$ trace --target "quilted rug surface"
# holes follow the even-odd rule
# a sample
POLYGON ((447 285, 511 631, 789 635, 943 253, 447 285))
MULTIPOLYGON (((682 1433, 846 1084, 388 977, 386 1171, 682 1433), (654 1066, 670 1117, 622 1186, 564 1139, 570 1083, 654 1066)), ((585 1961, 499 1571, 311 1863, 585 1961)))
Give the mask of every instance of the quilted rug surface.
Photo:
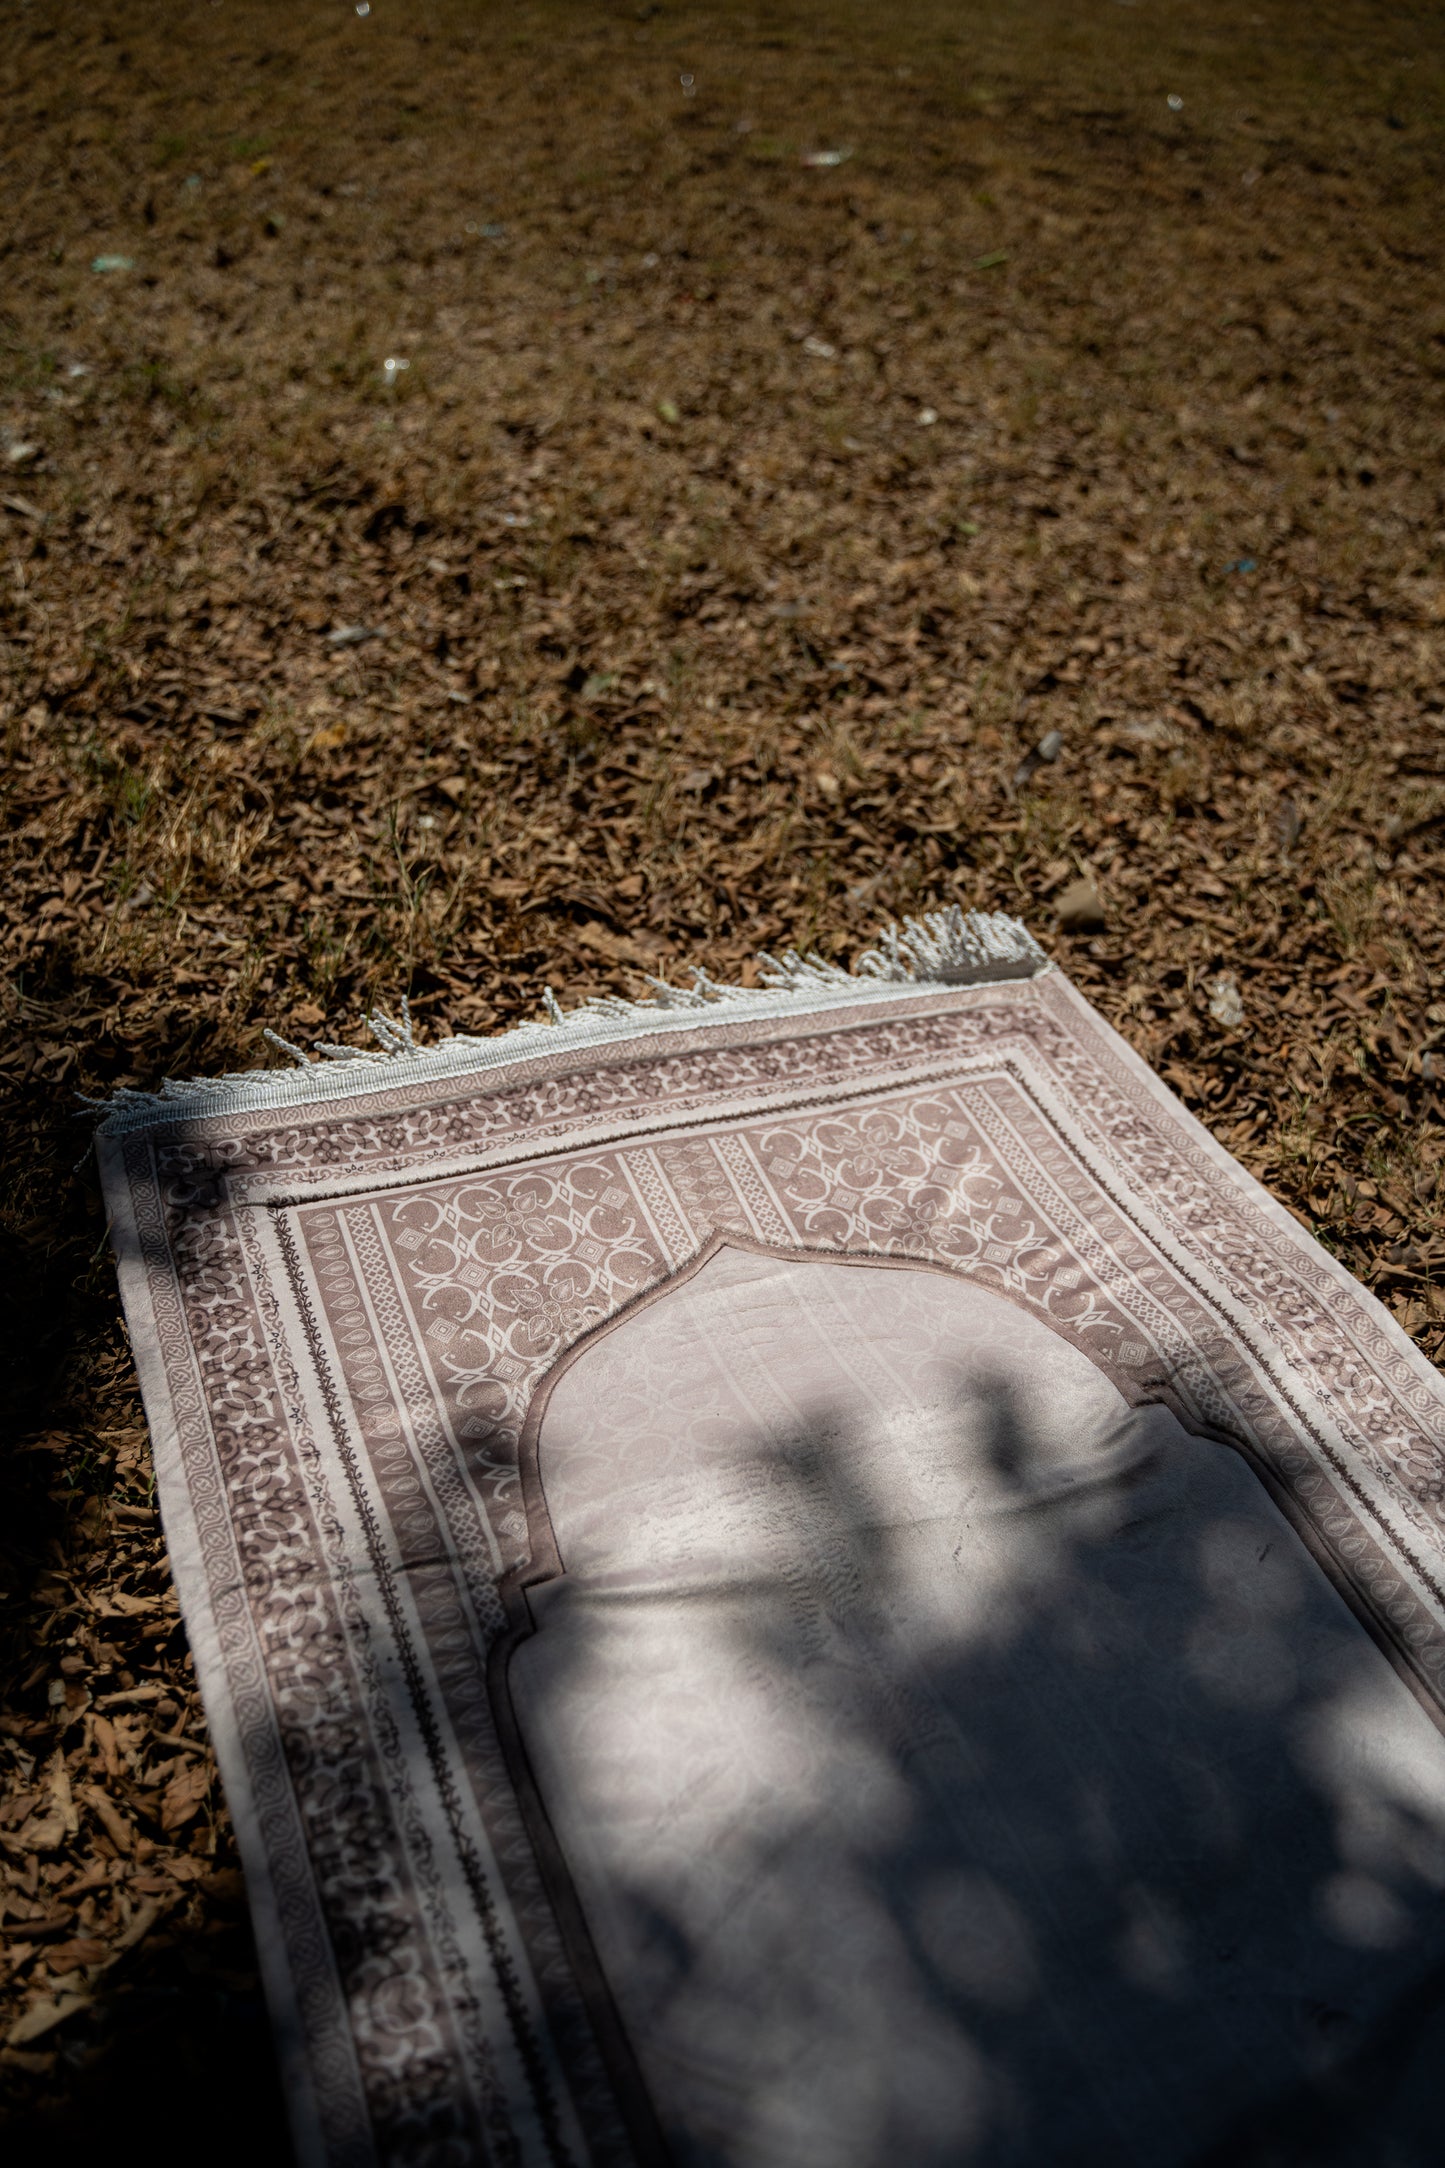
POLYGON ((1445 2066, 1445 1390, 1386 1312, 1235 1164, 1010 922, 938 922, 855 977, 788 958, 772 990, 600 1006, 503 1038, 422 1049, 382 1022, 382 1051, 122 1101, 101 1133, 103 1167, 175 1572, 242 1853, 304 2163, 725 2168, 1010 2168, 1440 2161, 1439 2069, 1445 2066))

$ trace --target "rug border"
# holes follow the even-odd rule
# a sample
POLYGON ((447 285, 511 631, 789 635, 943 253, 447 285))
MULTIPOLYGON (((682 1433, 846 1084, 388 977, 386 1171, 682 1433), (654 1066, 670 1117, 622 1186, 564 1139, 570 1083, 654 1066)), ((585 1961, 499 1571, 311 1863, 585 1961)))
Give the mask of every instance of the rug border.
POLYGON ((301 2168, 334 2168, 314 2081, 292 1964, 226 1661, 213 1608, 211 1580, 202 1553, 177 1413, 151 1296, 150 1273, 132 1187, 124 1162, 126 1138, 108 1133, 96 1138, 97 1161, 110 1219, 119 1289, 151 1446, 158 1508, 169 1568, 178 1590, 185 1584, 184 1624, 242 1866, 246 1898, 292 2140, 301 2168))
POLYGON ((1146 1085, 1150 1095, 1181 1125, 1192 1141, 1203 1147, 1211 1162, 1254 1202, 1263 1207, 1267 1216, 1295 1245, 1305 1247, 1324 1263, 1329 1278, 1375 1315, 1398 1354, 1404 1355, 1421 1381, 1429 1384, 1437 1397, 1445 1392, 1445 1373, 1431 1362, 1371 1288, 1337 1259, 1308 1227, 1227 1149, 1169 1085, 1129 1043, 1061 969, 1056 968, 1050 975, 1058 995, 1086 1020, 1136 1080, 1146 1085))
POLYGON ((1030 942, 1031 956, 943 976, 885 978, 844 974, 796 986, 713 988, 710 993, 669 1002, 599 1001, 547 1020, 526 1022, 489 1038, 457 1034, 425 1047, 405 1044, 376 1055, 359 1049, 336 1050, 350 1058, 308 1060, 297 1048, 298 1065, 166 1085, 154 1093, 123 1088, 103 1108, 97 1137, 116 1138, 147 1129, 248 1113, 325 1107, 415 1083, 488 1075, 545 1054, 578 1055, 675 1031, 747 1021, 782 1019, 888 1000, 1040 979, 1059 968, 1030 942))

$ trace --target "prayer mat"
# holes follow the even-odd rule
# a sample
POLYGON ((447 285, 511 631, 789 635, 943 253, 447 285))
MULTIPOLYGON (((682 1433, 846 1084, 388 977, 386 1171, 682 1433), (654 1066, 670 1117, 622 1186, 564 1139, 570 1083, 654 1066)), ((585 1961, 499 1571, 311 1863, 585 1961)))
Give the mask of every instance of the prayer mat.
POLYGON ((173 1564, 242 1854, 303 2163, 515 2168, 1079 2168, 1439 2163, 1445 2042, 1445 1391, 1390 1315, 1227 1155, 1013 922, 949 912, 895 930, 851 972, 790 953, 759 986, 596 1003, 500 1038, 415 1046, 408 1023, 376 1018, 377 1052, 335 1048, 290 1070, 123 1096, 102 1127, 101 1156, 173 1564))

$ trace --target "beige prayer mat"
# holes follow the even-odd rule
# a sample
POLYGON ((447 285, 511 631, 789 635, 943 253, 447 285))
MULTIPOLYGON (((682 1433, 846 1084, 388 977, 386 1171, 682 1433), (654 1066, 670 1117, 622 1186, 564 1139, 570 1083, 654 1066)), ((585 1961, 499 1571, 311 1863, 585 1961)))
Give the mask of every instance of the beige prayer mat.
POLYGON ((305 2163, 716 2168, 1426 2167, 1445 2159, 1445 1533, 1445 1391, 1389 1315, 1229 1158, 1012 922, 952 914, 902 930, 854 976, 789 956, 768 988, 602 1004, 504 1038, 421 1049, 382 1019, 382 1051, 120 1101, 100 1143, 173 1562, 240 1843, 305 2163))

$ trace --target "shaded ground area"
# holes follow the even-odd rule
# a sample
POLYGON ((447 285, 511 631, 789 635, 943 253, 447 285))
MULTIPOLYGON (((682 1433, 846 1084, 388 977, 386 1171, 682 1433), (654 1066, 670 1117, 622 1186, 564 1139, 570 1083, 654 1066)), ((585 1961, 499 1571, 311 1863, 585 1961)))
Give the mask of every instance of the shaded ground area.
POLYGON ((260 1031, 348 1037, 364 1003, 409 995, 425 1030, 484 1029, 690 962, 746 978, 756 949, 794 942, 846 957, 890 914, 949 900, 1018 911, 1185 1100, 1439 1355, 1445 1340, 1437 1063, 1445 1065, 1445 597, 1442 43, 1435 7, 1275 0, 1017 0, 1011 5, 554 6, 157 4, 32 1, 0 31, 6 226, 0 332, 4 777, 4 1396, 0 1760, 0 2076, 17 2129, 62 2156, 156 2093, 246 2154, 281 2142, 235 1863, 153 1515, 143 1435, 75 1093, 267 1059, 260 1031))

